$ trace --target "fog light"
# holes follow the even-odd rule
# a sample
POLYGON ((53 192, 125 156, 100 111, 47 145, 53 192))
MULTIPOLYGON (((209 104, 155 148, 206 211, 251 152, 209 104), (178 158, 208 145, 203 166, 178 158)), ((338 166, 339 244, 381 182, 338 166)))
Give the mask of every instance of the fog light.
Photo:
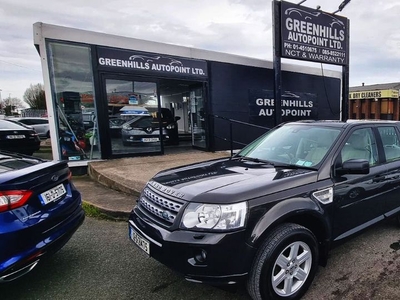
POLYGON ((207 257, 207 253, 204 249, 200 249, 202 250, 197 254, 195 256, 196 261, 200 263, 204 263, 206 261, 207 257))

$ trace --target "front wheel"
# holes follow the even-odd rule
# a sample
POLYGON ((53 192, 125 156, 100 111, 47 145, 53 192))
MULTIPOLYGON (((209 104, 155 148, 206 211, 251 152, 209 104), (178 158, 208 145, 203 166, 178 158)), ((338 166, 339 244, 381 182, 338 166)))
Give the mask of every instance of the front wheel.
POLYGON ((274 229, 265 240, 259 249, 250 272, 247 287, 249 294, 254 300, 271 299, 299 299, 306 292, 314 277, 318 266, 318 256, 319 254, 317 241, 313 233, 306 228, 297 224, 283 224, 274 229))

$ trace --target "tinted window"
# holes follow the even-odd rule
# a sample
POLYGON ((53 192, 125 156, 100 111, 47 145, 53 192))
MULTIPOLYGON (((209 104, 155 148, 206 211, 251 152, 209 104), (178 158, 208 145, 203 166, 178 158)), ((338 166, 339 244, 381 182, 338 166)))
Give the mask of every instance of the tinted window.
POLYGON ((384 149, 385 156, 387 161, 391 161, 400 159, 400 144, 398 135, 394 127, 378 127, 378 130, 381 137, 384 149))
POLYGON ((31 121, 33 122, 31 123, 35 125, 36 123, 37 125, 44 124, 48 124, 48 120, 40 119, 32 119, 31 121))
POLYGON ((29 119, 18 119, 17 121, 24 124, 29 125, 35 124, 29 119))

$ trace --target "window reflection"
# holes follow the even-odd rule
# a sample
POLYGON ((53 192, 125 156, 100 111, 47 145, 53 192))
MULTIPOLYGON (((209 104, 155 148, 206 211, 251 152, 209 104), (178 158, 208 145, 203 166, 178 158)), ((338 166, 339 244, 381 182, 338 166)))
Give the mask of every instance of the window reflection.
POLYGON ((57 116, 56 125, 58 126, 59 148, 61 155, 61 159, 68 160, 80 160, 100 158, 98 133, 97 128, 96 107, 94 99, 94 90, 92 69, 91 62, 90 48, 86 46, 80 46, 55 42, 48 42, 48 48, 50 67, 51 81, 53 92, 56 96, 55 103, 55 116, 57 116))
POLYGON ((112 154, 125 153, 138 153, 157 152, 161 151, 161 140, 169 138, 166 128, 162 128, 162 132, 160 132, 160 126, 157 118, 158 104, 156 83, 152 82, 143 82, 124 80, 106 79, 106 88, 109 113, 109 130, 111 138, 112 154))

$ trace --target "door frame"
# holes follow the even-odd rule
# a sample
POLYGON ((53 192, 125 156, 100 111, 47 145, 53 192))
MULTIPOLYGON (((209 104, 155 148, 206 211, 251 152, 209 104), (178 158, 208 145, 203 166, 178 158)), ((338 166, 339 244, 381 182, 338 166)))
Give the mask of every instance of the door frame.
POLYGON ((161 122, 159 119, 160 137, 160 151, 145 152, 135 153, 131 152, 123 153, 113 153, 112 150, 111 138, 108 123, 109 125, 108 103, 107 99, 106 82, 107 79, 143 82, 152 82, 156 84, 157 102, 157 108, 158 116, 161 116, 161 105, 159 89, 159 83, 157 78, 138 76, 124 73, 104 72, 99 72, 99 84, 96 88, 98 97, 95 98, 96 104, 97 121, 101 153, 101 158, 104 159, 113 158, 130 157, 148 155, 164 155, 164 143, 162 139, 162 129, 161 122))
POLYGON ((192 117, 192 113, 190 117, 191 119, 190 126, 192 146, 195 149, 207 151, 209 148, 209 124, 208 103, 208 96, 207 89, 208 87, 207 82, 202 81, 204 82, 198 82, 198 84, 191 85, 189 88, 189 96, 190 98, 190 93, 195 86, 200 88, 201 86, 202 92, 202 97, 204 113, 204 128, 205 143, 204 147, 197 145, 195 145, 194 140, 195 142, 194 135, 194 127, 192 117))

